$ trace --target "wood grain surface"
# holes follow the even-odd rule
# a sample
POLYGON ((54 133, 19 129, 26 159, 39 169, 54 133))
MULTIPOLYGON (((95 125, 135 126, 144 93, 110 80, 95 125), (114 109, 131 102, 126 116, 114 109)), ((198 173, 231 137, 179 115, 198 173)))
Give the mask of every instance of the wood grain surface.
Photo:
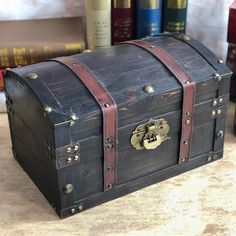
POLYGON ((236 138, 233 134, 233 124, 234 104, 230 104, 230 108, 228 112, 228 119, 224 159, 152 186, 99 206, 64 220, 60 220, 54 211, 36 187, 14 159, 12 155, 7 116, 6 114, 0 114, 0 228, 0 235, 94 235, 98 236, 106 234, 111 235, 182 235, 227 236, 236 235, 236 142, 236 138))

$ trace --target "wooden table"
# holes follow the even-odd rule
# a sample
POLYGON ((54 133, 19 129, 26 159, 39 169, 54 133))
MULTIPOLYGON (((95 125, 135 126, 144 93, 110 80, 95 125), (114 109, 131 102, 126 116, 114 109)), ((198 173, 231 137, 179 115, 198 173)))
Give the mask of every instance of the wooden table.
POLYGON ((11 145, 7 118, 6 114, 0 114, 0 235, 61 235, 65 236, 70 235, 87 235, 104 236, 105 234, 112 235, 136 235, 140 236, 147 235, 161 235, 165 236, 180 235, 192 236, 190 235, 219 236, 236 236, 236 139, 233 133, 233 121, 234 105, 230 104, 227 128, 225 151, 225 155, 223 159, 219 161, 146 188, 118 199, 99 206, 64 220, 60 220, 43 196, 17 163, 13 158, 11 151, 11 145))

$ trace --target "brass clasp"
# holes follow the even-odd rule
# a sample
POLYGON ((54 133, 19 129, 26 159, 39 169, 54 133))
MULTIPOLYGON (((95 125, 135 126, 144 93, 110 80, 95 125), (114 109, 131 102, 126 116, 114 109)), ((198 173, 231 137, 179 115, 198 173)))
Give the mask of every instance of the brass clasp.
POLYGON ((131 139, 131 143, 136 150, 140 150, 144 149, 151 150, 155 149, 163 142, 171 138, 169 137, 168 136, 169 130, 169 126, 166 120, 164 119, 160 119, 156 120, 150 119, 147 123, 140 125, 133 131, 131 139))

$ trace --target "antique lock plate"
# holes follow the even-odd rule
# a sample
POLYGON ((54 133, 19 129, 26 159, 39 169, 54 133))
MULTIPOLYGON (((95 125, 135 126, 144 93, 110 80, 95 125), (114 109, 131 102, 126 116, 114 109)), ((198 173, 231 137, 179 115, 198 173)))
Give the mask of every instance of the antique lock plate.
POLYGON ((151 150, 156 149, 163 142, 171 138, 169 137, 168 136, 169 130, 169 126, 166 120, 164 119, 160 119, 156 120, 150 119, 147 123, 137 126, 135 130, 133 131, 131 139, 131 143, 136 150, 140 150, 144 149, 151 150))

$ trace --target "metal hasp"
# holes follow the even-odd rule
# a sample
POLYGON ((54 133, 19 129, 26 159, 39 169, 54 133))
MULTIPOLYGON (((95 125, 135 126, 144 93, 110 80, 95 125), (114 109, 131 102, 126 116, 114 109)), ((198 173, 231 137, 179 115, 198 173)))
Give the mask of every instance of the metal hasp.
POLYGON ((162 119, 154 120, 151 119, 146 123, 138 126, 134 131, 131 138, 131 143, 136 150, 143 150, 141 149, 151 150, 156 149, 159 145, 160 147, 161 143, 171 138, 169 137, 168 136, 169 130, 169 126, 166 120, 162 119))

